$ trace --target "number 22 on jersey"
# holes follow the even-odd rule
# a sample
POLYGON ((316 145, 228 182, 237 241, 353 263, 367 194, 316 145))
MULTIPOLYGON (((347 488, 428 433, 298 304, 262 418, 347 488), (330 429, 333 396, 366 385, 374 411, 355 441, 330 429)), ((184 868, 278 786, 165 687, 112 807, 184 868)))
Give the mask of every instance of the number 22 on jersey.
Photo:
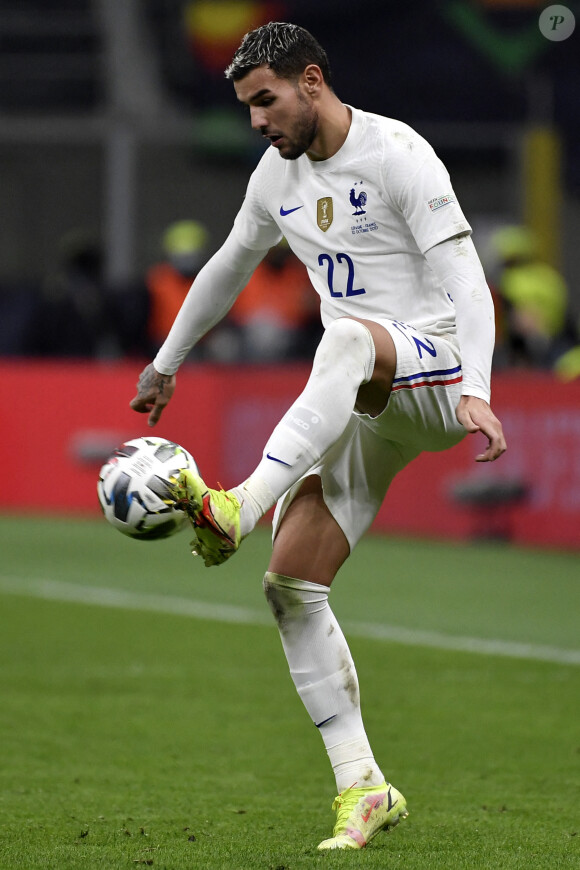
POLYGON ((335 262, 332 256, 326 253, 321 253, 318 258, 318 262, 319 266, 326 266, 326 277, 331 297, 350 297, 360 295, 366 293, 365 288, 355 288, 355 273, 353 261, 350 256, 345 253, 338 253, 335 258, 338 265, 336 269, 336 276, 343 287, 346 280, 346 294, 340 291, 335 289, 335 262))

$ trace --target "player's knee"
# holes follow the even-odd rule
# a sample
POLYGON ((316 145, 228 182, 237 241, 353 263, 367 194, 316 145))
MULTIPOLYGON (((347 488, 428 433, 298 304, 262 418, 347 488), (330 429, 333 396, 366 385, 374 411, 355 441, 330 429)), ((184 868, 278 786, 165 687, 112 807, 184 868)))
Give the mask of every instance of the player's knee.
POLYGON ((284 585, 282 575, 267 571, 264 576, 263 581, 263 588, 266 599, 280 630, 283 629, 289 617, 289 613, 291 608, 291 602, 290 589, 284 585))
POLYGON ((373 339, 370 332, 365 325, 348 317, 343 317, 331 322, 326 329, 317 349, 314 362, 315 367, 319 370, 323 370, 328 367, 332 368, 343 363, 348 372, 359 377, 362 384, 372 377, 375 359, 375 348, 373 339))
POLYGON ((347 350, 346 351, 352 350, 356 351, 362 345, 363 353, 367 352, 368 346, 373 343, 370 332, 366 326, 362 323, 349 317, 341 317, 331 322, 323 334, 319 347, 347 350))
MULTIPOLYGON (((309 586, 302 581, 273 572, 267 571, 263 579, 263 587, 266 598, 280 631, 283 633, 293 620, 301 617, 305 612, 307 603, 312 597, 312 593, 307 593, 303 587, 309 586)), ((327 590, 324 590, 323 596, 318 593, 318 598, 327 598, 327 590)))

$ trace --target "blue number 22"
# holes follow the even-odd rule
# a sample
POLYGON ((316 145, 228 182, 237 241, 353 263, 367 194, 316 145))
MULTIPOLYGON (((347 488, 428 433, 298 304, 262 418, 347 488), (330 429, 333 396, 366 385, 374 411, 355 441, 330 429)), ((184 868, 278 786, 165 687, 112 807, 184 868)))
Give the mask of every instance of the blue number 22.
MULTIPOLYGON (((348 268, 346 297, 350 297, 366 293, 365 288, 354 289, 354 265, 350 256, 344 253, 337 253, 336 260, 338 264, 346 263, 348 268)), ((318 256, 318 265, 323 266, 326 262, 327 266, 327 279, 329 290, 331 297, 343 297, 343 293, 339 291, 334 291, 334 272, 335 266, 332 256, 328 254, 323 253, 318 256)))

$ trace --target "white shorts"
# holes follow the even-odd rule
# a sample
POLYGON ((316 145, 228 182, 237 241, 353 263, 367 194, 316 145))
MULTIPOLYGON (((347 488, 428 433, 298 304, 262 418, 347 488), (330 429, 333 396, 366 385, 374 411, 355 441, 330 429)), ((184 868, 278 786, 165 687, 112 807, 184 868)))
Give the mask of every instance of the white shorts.
MULTIPOLYGON (((400 321, 377 320, 393 337, 397 356, 396 372, 387 407, 377 418, 354 412, 343 434, 324 456, 321 462, 303 477, 316 474, 321 478, 325 503, 343 531, 352 549, 374 520, 394 476, 422 451, 441 451, 458 443, 467 432, 456 419, 455 410, 460 399, 462 378, 460 356, 453 337, 429 336, 400 321)), ((277 504, 273 520, 274 538, 280 522, 301 484, 302 478, 281 497, 277 504)))

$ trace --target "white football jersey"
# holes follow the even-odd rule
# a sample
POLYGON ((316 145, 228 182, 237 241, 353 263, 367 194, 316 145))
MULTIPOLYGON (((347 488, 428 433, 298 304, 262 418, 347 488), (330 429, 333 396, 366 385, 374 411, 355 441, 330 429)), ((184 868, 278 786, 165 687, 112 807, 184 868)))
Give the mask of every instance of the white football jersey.
POLYGON ((247 248, 261 250, 276 244, 283 235, 298 258, 304 263, 321 301, 321 315, 324 326, 335 318, 347 315, 371 319, 395 318, 433 335, 455 333, 454 304, 431 270, 423 254, 437 244, 456 235, 472 232, 455 197, 447 170, 430 145, 410 127, 401 122, 352 108, 352 124, 341 150, 327 160, 316 162, 303 155, 295 160, 284 160, 273 146, 268 148, 250 179, 245 200, 235 220, 234 231, 238 241, 247 248))

